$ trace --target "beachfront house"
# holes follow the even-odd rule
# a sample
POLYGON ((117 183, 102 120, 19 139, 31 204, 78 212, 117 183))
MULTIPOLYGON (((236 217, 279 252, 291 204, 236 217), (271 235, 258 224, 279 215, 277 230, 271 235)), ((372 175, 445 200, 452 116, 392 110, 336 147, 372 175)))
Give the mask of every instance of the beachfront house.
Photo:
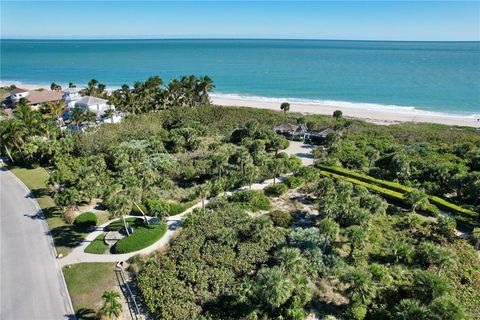
POLYGON ((331 128, 325 128, 317 131, 313 131, 309 130, 304 133, 304 142, 307 143, 321 145, 326 143, 329 134, 333 134, 335 131, 331 128))
POLYGON ((280 134, 290 139, 294 137, 295 135, 299 135, 298 128, 299 130, 299 126, 287 123, 281 123, 274 127, 274 131, 278 134, 280 134))
POLYGON ((107 100, 91 96, 85 96, 75 101, 74 102, 74 108, 80 108, 84 110, 89 110, 93 112, 97 115, 97 119, 103 116, 106 110, 112 109, 116 109, 113 105, 109 105, 107 100))
POLYGON ((61 92, 46 90, 28 90, 20 88, 15 88, 10 92, 3 103, 7 107, 14 107, 22 98, 26 99, 26 104, 32 108, 32 109, 36 109, 42 105, 49 103, 54 103, 62 100, 62 94, 61 92))
POLYGON ((63 94, 62 98, 69 107, 73 108, 76 101, 82 98, 82 97, 80 94, 80 89, 76 88, 68 88, 64 90, 63 89, 63 94))

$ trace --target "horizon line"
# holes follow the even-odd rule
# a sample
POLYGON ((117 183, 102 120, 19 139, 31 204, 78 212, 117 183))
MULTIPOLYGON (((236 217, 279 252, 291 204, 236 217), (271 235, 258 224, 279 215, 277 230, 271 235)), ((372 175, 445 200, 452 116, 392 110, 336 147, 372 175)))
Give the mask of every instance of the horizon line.
POLYGON ((354 39, 320 38, 295 38, 281 37, 277 38, 261 37, 159 37, 153 36, 137 37, 117 36, 119 37, 105 36, 106 37, 98 36, 91 37, 85 36, 73 36, 71 37, 67 36, 63 37, 31 36, 8 36, 6 37, 0 36, 0 40, 18 40, 43 41, 47 40, 52 41, 105 41, 126 40, 131 41, 154 40, 272 40, 311 41, 347 41, 370 42, 480 42, 480 39, 476 40, 405 40, 383 39, 354 39))

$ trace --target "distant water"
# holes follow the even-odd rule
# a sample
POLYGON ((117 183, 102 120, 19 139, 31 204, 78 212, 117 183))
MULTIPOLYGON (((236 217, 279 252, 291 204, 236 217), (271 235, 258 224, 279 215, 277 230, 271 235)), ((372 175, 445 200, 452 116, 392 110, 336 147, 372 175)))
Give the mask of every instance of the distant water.
POLYGON ((469 116, 480 112, 480 42, 398 42, 352 41, 278 40, 1 40, 1 80, 38 84, 55 82, 63 84, 70 82, 85 85, 92 77, 112 87, 145 79, 151 75, 159 75, 165 80, 187 74, 208 75, 216 82, 216 94, 246 97, 253 99, 290 98, 307 102, 313 100, 334 103, 340 106, 354 102, 358 107, 393 108, 407 112, 427 111, 469 116))

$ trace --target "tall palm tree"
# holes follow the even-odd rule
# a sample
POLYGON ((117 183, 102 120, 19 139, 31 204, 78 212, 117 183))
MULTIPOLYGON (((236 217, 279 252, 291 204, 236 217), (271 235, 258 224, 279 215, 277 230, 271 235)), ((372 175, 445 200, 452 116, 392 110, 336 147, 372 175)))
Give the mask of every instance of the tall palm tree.
POLYGON ((115 110, 112 108, 108 109, 104 113, 106 117, 111 119, 111 123, 114 123, 114 119, 113 117, 115 113, 115 110))
POLYGON ((122 309, 122 304, 117 300, 120 298, 120 294, 116 291, 105 291, 102 297, 104 301, 104 303, 101 309, 102 313, 108 317, 110 319, 114 319, 119 317, 121 313, 122 309))
POLYGON ((281 110, 284 111, 285 121, 286 124, 287 122, 287 113, 290 109, 290 103, 286 102, 283 102, 280 107, 281 110))
POLYGON ((72 122, 76 125, 78 131, 79 129, 80 131, 80 127, 85 120, 85 113, 83 109, 79 108, 74 108, 72 112, 71 118, 72 122))

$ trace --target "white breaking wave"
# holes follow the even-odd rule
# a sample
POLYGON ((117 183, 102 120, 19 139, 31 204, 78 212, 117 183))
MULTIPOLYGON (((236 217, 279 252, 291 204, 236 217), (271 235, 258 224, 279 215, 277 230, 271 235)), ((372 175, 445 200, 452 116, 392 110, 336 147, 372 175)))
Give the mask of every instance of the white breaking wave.
POLYGON ((369 103, 355 102, 331 100, 309 99, 302 98, 276 97, 269 97, 245 95, 230 93, 221 93, 217 92, 210 95, 214 98, 253 102, 260 102, 275 103, 279 104, 283 102, 287 102, 299 105, 317 105, 320 107, 324 106, 353 109, 375 111, 400 113, 404 114, 437 116, 459 118, 471 119, 480 117, 480 115, 460 113, 447 113, 417 109, 415 106, 405 106, 369 103))

